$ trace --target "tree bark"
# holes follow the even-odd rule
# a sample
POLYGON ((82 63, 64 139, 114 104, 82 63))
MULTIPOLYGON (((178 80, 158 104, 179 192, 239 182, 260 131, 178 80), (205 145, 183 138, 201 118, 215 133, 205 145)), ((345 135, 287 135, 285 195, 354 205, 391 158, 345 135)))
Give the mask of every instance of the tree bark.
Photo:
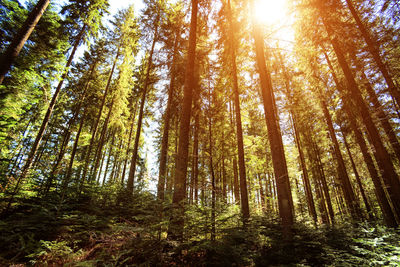
POLYGON ((334 147, 334 151, 335 159, 337 163, 338 173, 346 203, 354 219, 361 219, 361 211, 358 202, 356 198, 349 178, 343 158, 340 148, 334 129, 331 117, 325 101, 322 96, 322 92, 319 92, 320 103, 323 111, 328 128, 330 137, 334 147))

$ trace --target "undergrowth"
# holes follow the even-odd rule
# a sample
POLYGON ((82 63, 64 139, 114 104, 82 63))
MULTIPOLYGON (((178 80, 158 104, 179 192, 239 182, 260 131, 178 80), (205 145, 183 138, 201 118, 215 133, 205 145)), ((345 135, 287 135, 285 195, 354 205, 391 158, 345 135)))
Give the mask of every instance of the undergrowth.
POLYGON ((11 213, 0 220, 0 265, 23 264, 29 266, 200 266, 400 266, 400 236, 398 230, 383 227, 366 223, 352 224, 341 223, 333 227, 321 226, 317 228, 308 222, 297 222, 293 230, 294 235, 291 242, 283 242, 280 225, 276 219, 255 215, 243 228, 238 207, 225 209, 223 204, 219 204, 216 224, 217 232, 215 241, 210 240, 211 223, 209 209, 198 206, 188 207, 185 230, 186 239, 183 243, 166 239, 169 209, 168 205, 161 207, 150 193, 138 193, 133 197, 128 199, 115 196, 116 202, 109 199, 97 199, 93 194, 87 193, 76 198, 76 201, 62 202, 56 194, 42 198, 32 197, 18 200, 18 205, 13 206, 11 213), (162 209, 163 219, 159 218, 162 209))

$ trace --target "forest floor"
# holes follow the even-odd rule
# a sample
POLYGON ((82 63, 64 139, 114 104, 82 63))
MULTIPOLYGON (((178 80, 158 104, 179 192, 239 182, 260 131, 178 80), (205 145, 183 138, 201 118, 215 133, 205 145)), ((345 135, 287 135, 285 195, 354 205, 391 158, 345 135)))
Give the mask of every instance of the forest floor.
POLYGON ((263 216, 254 216, 244 231, 237 211, 220 213, 217 220, 217 238, 214 242, 210 240, 209 210, 198 208, 189 209, 186 227, 188 238, 185 242, 168 241, 165 237, 165 231, 159 236, 159 229, 166 229, 168 221, 158 219, 155 201, 150 194, 143 194, 126 203, 118 205, 99 201, 83 196, 74 202, 66 202, 62 204, 54 198, 31 198, 19 199, 12 212, 0 219, 0 266, 161 266, 400 266, 400 231, 368 223, 351 224, 340 222, 335 227, 315 226, 306 222, 296 222, 292 242, 282 242, 279 223, 263 216))

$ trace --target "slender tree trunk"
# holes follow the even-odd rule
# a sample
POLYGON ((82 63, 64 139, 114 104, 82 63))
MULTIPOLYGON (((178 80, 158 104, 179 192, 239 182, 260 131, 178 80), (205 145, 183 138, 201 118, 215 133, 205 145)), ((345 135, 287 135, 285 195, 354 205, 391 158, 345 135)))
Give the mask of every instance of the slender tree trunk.
POLYGON ((79 113, 83 104, 85 100, 87 91, 89 87, 92 76, 97 64, 97 62, 95 62, 90 69, 89 74, 88 80, 87 80, 84 88, 80 96, 79 97, 79 102, 77 107, 76 107, 72 116, 68 122, 68 128, 64 131, 62 144, 57 158, 51 172, 49 177, 48 182, 45 193, 47 193, 51 186, 51 184, 53 180, 58 168, 63 159, 70 139, 71 133, 71 128, 74 126, 75 122, 79 115, 79 113))
POLYGON ((294 217, 293 210, 293 203, 285 157, 282 139, 277 122, 277 118, 274 109, 274 104, 272 96, 273 92, 271 77, 271 74, 266 65, 266 60, 264 56, 264 42, 262 38, 260 25, 257 25, 255 21, 253 21, 253 33, 255 44, 256 56, 259 75, 260 75, 261 89, 265 115, 268 131, 268 136, 271 148, 272 159, 277 187, 279 210, 280 216, 282 220, 283 232, 286 239, 291 239, 292 233, 291 229, 293 224, 294 217))
POLYGON ((364 72, 363 70, 361 74, 368 94, 370 99, 370 100, 373 105, 375 111, 381 125, 385 132, 394 151, 397 158, 398 162, 400 162, 400 144, 398 140, 395 132, 390 123, 388 119, 388 117, 376 94, 364 72))
MULTIPOLYGON (((216 186, 214 169, 213 158, 213 149, 212 128, 212 115, 210 111, 210 106, 209 108, 209 121, 208 125, 209 137, 209 156, 210 166, 211 178, 212 194, 212 198, 211 219, 211 223, 212 227, 211 232, 211 241, 215 241, 216 228, 215 223, 215 218, 216 198, 216 186)), ((210 105, 211 105, 211 97, 210 95, 209 100, 210 105)), ((209 94, 211 95, 211 93, 209 90, 209 94)))
POLYGON ((102 98, 102 100, 99 111, 98 111, 94 126, 92 129, 92 132, 89 146, 87 151, 86 152, 85 162, 82 176, 81 177, 81 186, 82 186, 86 178, 90 161, 90 158, 94 144, 96 137, 101 116, 104 108, 105 102, 109 92, 112 79, 118 59, 120 55, 120 46, 118 46, 117 54, 116 54, 108 79, 104 94, 102 98))
POLYGON ((192 165, 193 173, 192 177, 193 181, 194 199, 196 205, 198 202, 198 187, 199 161, 199 129, 200 131, 199 117, 198 110, 195 116, 194 134, 193 149, 193 167, 192 165))
MULTIPOLYGON (((100 167, 99 166, 100 171, 99 171, 96 179, 93 180, 96 180, 97 184, 100 184, 100 179, 102 172, 103 167, 106 156, 106 154, 107 150, 105 148, 104 151, 101 156, 101 160, 100 167)), ((101 185, 104 185, 104 181, 103 179, 103 184, 101 185)))
MULTIPOLYGON (((233 80, 234 100, 235 107, 236 131, 237 144, 238 154, 239 172, 240 188, 240 194, 241 206, 243 217, 245 221, 250 217, 248 198, 247 187, 246 173, 244 153, 243 134, 241 117, 241 113, 239 93, 239 87, 237 75, 236 54, 236 46, 234 36, 233 21, 231 9, 230 0, 228 0, 229 39, 230 47, 230 58, 232 66, 232 70, 231 75, 233 80)), ((237 197, 237 202, 239 199, 237 197)))
MULTIPOLYGON (((363 155, 364 160, 375 188, 375 193, 386 223, 390 227, 396 227, 397 223, 384 189, 381 182, 372 157, 369 152, 367 145, 355 119, 355 117, 352 111, 353 109, 351 104, 348 98, 344 94, 344 90, 341 86, 328 56, 325 52, 324 54, 331 72, 333 78, 337 87, 342 94, 343 104, 343 108, 346 114, 351 127, 359 147, 363 155)), ((382 168, 384 164, 377 160, 378 163, 382 168)), ((382 174, 386 174, 384 171, 382 174)), ((376 158, 378 157, 376 154, 376 158)))
MULTIPOLYGON (((355 102, 365 126, 366 126, 369 137, 376 152, 378 164, 382 172, 382 177, 385 183, 387 191, 394 207, 396 215, 400 218, 400 180, 394 168, 391 158, 384 145, 378 130, 373 121, 369 112, 368 108, 363 99, 360 92, 351 70, 346 60, 337 40, 335 38, 330 40, 335 52, 348 84, 347 88, 350 92, 352 98, 355 102)), ((326 27, 330 34, 331 32, 330 27, 326 27)))
POLYGON ((129 157, 130 149, 132 138, 133 129, 134 129, 136 115, 137 109, 138 100, 136 100, 135 107, 133 115, 131 119, 131 125, 128 140, 128 142, 125 154, 124 164, 121 181, 121 184, 123 184, 125 179, 127 163, 129 157))
POLYGON ((106 178, 107 178, 107 176, 109 165, 111 161, 113 149, 114 147, 115 135, 113 132, 112 136, 113 134, 112 140, 110 144, 109 152, 108 154, 107 161, 104 173, 103 182, 102 180, 102 185, 104 186, 106 178))
POLYGON ((361 195, 363 199, 367 212, 369 219, 372 215, 372 210, 370 205, 369 204, 364 188, 362 184, 361 179, 358 172, 354 161, 351 153, 349 145, 346 139, 346 135, 343 130, 341 126, 340 125, 340 129, 343 137, 343 141, 350 160, 353 171, 355 175, 356 181, 359 187, 361 195))
POLYGON ((312 140, 312 143, 317 162, 318 169, 320 176, 319 175, 322 185, 323 193, 324 193, 328 208, 329 214, 332 224, 336 223, 335 222, 334 213, 328 186, 326 177, 323 165, 321 158, 321 154, 318 145, 314 142, 316 141, 312 140))
POLYGON ((266 211, 266 207, 265 198, 264 189, 262 183, 262 178, 261 174, 257 174, 257 176, 259 184, 260 200, 263 213, 264 212, 266 211))
POLYGON ((383 61, 380 55, 379 46, 375 40, 374 41, 367 29, 362 22, 360 17, 351 0, 345 0, 356 23, 367 45, 369 51, 373 57, 388 86, 389 91, 396 101, 399 106, 400 102, 400 94, 397 87, 396 87, 392 77, 389 72, 388 68, 383 61))
POLYGON ((174 92, 175 88, 176 64, 178 49, 179 41, 179 37, 181 32, 181 28, 179 27, 175 34, 175 38, 173 52, 173 57, 171 67, 171 74, 167 105, 164 116, 164 124, 162 141, 161 146, 160 158, 159 173, 159 177, 157 189, 157 195, 159 200, 164 200, 165 192, 165 188, 167 169, 167 157, 168 151, 169 135, 171 115, 171 111, 173 103, 174 92))
POLYGON ((312 190, 306 164, 305 162, 304 153, 302 149, 300 137, 298 132, 297 125, 294 115, 291 116, 295 135, 295 139, 299 154, 300 162, 302 170, 303 175, 302 176, 306 194, 309 212, 313 219, 316 224, 317 221, 317 215, 315 207, 314 198, 313 200, 312 190))
POLYGON ((189 137, 190 125, 192 106, 192 100, 193 92, 196 87, 194 73, 195 69, 196 49, 197 16, 198 10, 198 0, 192 0, 192 9, 189 39, 189 43, 184 88, 184 93, 180 118, 181 120, 179 132, 179 142, 178 151, 175 168, 174 191, 173 196, 173 204, 175 211, 169 225, 169 236, 173 239, 182 239, 183 237, 185 199, 186 185, 187 167, 188 163, 189 137))
POLYGON ((27 18, 22 26, 14 37, 12 41, 4 53, 1 58, 0 69, 0 85, 2 84, 6 74, 7 74, 23 47, 25 43, 28 39, 39 21, 41 17, 47 8, 51 0, 39 0, 33 9, 29 14, 27 18))
MULTIPOLYGON (((68 74, 68 69, 71 64, 79 44, 85 33, 86 26, 85 24, 76 38, 74 45, 66 65, 60 81, 54 93, 46 113, 31 149, 26 162, 21 172, 19 179, 20 182, 24 179, 33 163, 33 160, 36 154, 48 124, 60 92, 64 81, 68 74)), ((18 186, 16 186, 15 190, 18 191, 18 186)), ((19 182, 16 184, 19 185, 19 182)))
POLYGON ((340 180, 346 203, 354 219, 361 219, 361 211, 358 202, 356 198, 349 178, 343 158, 340 148, 334 129, 331 117, 326 104, 325 100, 323 99, 322 92, 319 92, 320 103, 323 111, 328 128, 329 132, 330 138, 334 146, 334 151, 335 159, 337 163, 338 173, 340 180))
POLYGON ((158 38, 158 26, 159 28, 158 21, 154 33, 153 40, 150 52, 147 66, 145 82, 144 85, 142 95, 140 106, 138 121, 133 152, 128 179, 127 188, 128 195, 132 195, 134 186, 134 181, 136 169, 136 163, 138 155, 138 151, 140 138, 145 104, 148 87, 150 80, 150 76, 152 68, 153 62, 153 58, 154 48, 158 38))
POLYGON ((86 118, 86 107, 81 117, 80 124, 74 143, 73 148, 71 154, 71 156, 66 174, 62 188, 63 196, 66 189, 71 178, 73 166, 74 161, 77 150, 78 145, 80 137, 81 132, 86 118))
MULTIPOLYGON (((105 141, 106 133, 107 132, 110 119, 113 110, 114 102, 114 98, 113 98, 111 103, 109 109, 106 119, 104 122, 100 136, 100 137, 98 145, 95 156, 95 164, 93 165, 93 169, 91 172, 91 177, 88 181, 95 181, 96 176, 98 169, 101 157, 100 158, 101 154, 105 141)), ((111 136, 112 134, 114 139, 114 135, 112 132, 111 136)))

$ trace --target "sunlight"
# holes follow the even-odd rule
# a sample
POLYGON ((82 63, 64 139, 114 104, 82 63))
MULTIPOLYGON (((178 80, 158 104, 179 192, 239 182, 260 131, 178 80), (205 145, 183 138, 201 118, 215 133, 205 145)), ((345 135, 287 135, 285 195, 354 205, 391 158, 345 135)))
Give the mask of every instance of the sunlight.
POLYGON ((261 23, 267 25, 274 25, 279 24, 283 22, 287 19, 287 9, 286 0, 255 0, 254 7, 255 8, 254 13, 257 20, 261 23))

